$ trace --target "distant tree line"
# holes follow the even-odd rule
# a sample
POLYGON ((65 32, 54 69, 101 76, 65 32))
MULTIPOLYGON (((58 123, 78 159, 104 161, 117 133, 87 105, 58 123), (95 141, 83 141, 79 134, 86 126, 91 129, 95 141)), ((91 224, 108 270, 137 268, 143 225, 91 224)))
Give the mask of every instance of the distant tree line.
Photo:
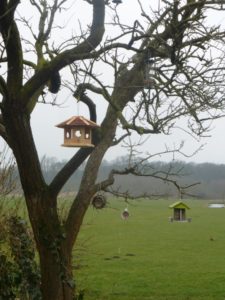
MULTIPOLYGON (((187 163, 183 161, 174 161, 168 162, 156 161, 148 164, 146 169, 151 170, 153 174, 157 171, 157 173, 164 172, 173 174, 169 177, 176 180, 181 185, 191 185, 195 183, 199 183, 188 189, 187 193, 198 199, 225 199, 225 164, 202 163, 198 164, 193 162, 187 163)), ((122 193, 126 193, 133 197, 143 194, 150 195, 153 197, 176 198, 180 198, 179 191, 171 183, 152 177, 142 177, 140 178, 133 175, 118 175, 113 186, 113 190, 117 190, 122 193)), ((41 164, 44 176, 47 182, 51 182, 57 172, 65 165, 66 161, 62 160, 60 161, 53 157, 48 157, 44 156, 41 161, 41 164)), ((126 157, 120 157, 111 161, 104 160, 98 175, 98 181, 103 180, 108 177, 111 169, 124 169, 127 165, 127 161, 126 157)), ((64 187, 61 192, 64 193, 76 192, 79 187, 85 165, 86 164, 80 166, 79 170, 74 174, 64 187)), ((16 180, 17 191, 21 192, 19 180, 17 174, 12 177, 16 180)), ((184 198, 189 196, 183 195, 184 198)), ((19 173, 16 169, 15 173, 19 173)))
MULTIPOLYGON (((223 164, 204 163, 198 164, 193 162, 189 163, 174 160, 176 161, 166 162, 159 161, 148 163, 146 168, 154 171, 167 173, 165 172, 169 172, 174 175, 170 176, 178 181, 180 185, 187 185, 199 182, 200 183, 190 188, 189 193, 198 198, 203 199, 225 199, 225 165, 223 164)), ((119 190, 117 191, 125 192, 134 197, 141 194, 159 195, 165 197, 172 197, 179 198, 180 196, 178 190, 171 184, 165 181, 149 177, 144 177, 138 178, 132 175, 125 176, 117 176, 113 188, 119 190)), ((41 161, 44 176, 47 182, 50 182, 55 175, 63 166, 67 162, 63 161, 58 161, 56 158, 44 156, 41 161)), ((127 164, 127 157, 120 157, 112 161, 104 161, 100 169, 98 176, 98 180, 102 180, 107 177, 112 168, 115 169, 124 169, 127 164)), ((68 193, 78 190, 83 170, 85 165, 82 165, 79 169, 71 178, 61 192, 68 193)))

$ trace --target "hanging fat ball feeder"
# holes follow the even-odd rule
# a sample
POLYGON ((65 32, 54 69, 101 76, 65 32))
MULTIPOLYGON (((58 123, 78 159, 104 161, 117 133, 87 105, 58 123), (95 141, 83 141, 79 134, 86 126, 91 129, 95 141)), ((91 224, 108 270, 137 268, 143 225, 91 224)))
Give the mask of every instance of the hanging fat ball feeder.
POLYGON ((107 202, 105 195, 99 193, 93 197, 92 202, 93 207, 97 209, 101 209, 105 207, 107 202))
POLYGON ((122 219, 126 220, 127 218, 128 220, 129 216, 128 208, 125 208, 121 215, 122 219))
POLYGON ((154 65, 155 63, 153 59, 147 59, 145 66, 144 79, 144 88, 147 89, 151 89, 155 87, 155 78, 154 80, 155 74, 155 69, 154 65))
POLYGON ((58 93, 61 85, 61 78, 59 72, 54 72, 56 73, 53 73, 48 84, 48 88, 51 93, 56 94, 58 93))
POLYGON ((101 127, 94 122, 90 120, 88 120, 82 116, 74 116, 57 125, 56 126, 56 127, 65 129, 64 130, 64 144, 62 144, 62 146, 67 147, 95 147, 92 143, 92 129, 94 128, 101 127))
POLYGON ((113 0, 112 3, 117 4, 117 5, 122 3, 122 0, 113 0))

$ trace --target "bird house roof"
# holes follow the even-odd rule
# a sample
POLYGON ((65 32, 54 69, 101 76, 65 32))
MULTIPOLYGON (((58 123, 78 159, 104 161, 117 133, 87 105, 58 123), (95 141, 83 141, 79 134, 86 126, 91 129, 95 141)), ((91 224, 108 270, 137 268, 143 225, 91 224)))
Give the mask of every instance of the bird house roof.
POLYGON ((71 127, 81 126, 86 127, 90 127, 94 128, 95 127, 100 127, 96 123, 83 117, 84 116, 74 116, 57 125, 55 126, 60 128, 71 127))
POLYGON ((180 201, 176 202, 170 205, 169 207, 172 208, 189 209, 190 209, 190 207, 184 203, 180 201))

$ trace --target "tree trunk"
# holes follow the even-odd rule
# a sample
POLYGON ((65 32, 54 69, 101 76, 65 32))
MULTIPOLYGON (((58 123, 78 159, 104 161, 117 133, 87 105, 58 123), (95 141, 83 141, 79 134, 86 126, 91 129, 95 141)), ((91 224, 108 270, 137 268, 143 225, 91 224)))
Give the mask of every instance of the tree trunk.
POLYGON ((73 300, 75 297, 75 289, 72 271, 72 249, 67 246, 66 232, 64 226, 60 221, 57 208, 57 199, 49 193, 47 188, 46 193, 30 198, 26 198, 27 205, 30 206, 30 202, 33 209, 29 209, 29 215, 40 259, 41 281, 41 291, 43 300, 73 300))
POLYGON ((41 276, 41 284, 42 300, 71 300, 75 298, 75 287, 73 281, 72 269, 71 262, 71 253, 68 253, 59 248, 53 243, 52 247, 48 247, 41 245, 39 251, 40 260, 41 276))
POLYGON ((66 246, 66 239, 64 229, 59 220, 57 208, 57 198, 50 191, 43 177, 30 126, 30 121, 28 116, 15 107, 13 112, 10 108, 5 110, 3 116, 5 120, 7 133, 10 138, 10 145, 15 156, 20 174, 21 181, 28 210, 29 216, 35 239, 40 260, 42 300, 71 300, 75 298, 74 294, 75 290, 73 283, 72 276, 71 255, 72 249, 66 246))
MULTIPOLYGON (((72 271, 72 249, 67 247, 66 238, 66 234, 64 229, 64 225, 61 224, 57 213, 57 203, 56 199, 47 193, 47 195, 42 195, 42 199, 38 199, 37 203, 41 204, 36 207, 30 214, 31 219, 33 222, 32 226, 37 245, 37 249, 39 253, 41 274, 41 284, 42 300, 71 300, 75 298, 75 289, 72 271)), ((34 199, 32 199, 31 203, 34 203, 34 199)))
POLYGON ((72 271, 72 249, 67 247, 66 238, 64 227, 60 222, 57 214, 56 199, 48 195, 37 199, 34 198, 30 199, 26 199, 27 202, 32 203, 38 203, 36 207, 29 211, 30 218, 40 260, 41 280, 41 291, 43 300, 71 300, 75 299, 75 289, 72 271))

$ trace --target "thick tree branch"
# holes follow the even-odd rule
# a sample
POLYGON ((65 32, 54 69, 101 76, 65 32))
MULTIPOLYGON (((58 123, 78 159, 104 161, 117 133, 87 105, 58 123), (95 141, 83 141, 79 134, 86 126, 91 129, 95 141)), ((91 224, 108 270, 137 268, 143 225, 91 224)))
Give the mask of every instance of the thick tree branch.
POLYGON ((1 75, 0 78, 0 93, 3 97, 7 97, 8 95, 7 86, 5 81, 3 77, 1 75))
POLYGON ((57 196, 60 191, 64 185, 71 176, 81 165, 83 163, 93 150, 92 148, 85 148, 78 150, 78 151, 69 161, 58 173, 52 181, 49 187, 51 194, 57 196))
POLYGON ((56 72, 70 64, 81 57, 82 57, 83 53, 89 53, 93 51, 97 47, 101 41, 104 33, 104 21, 105 5, 104 0, 93 0, 93 20, 89 37, 82 43, 76 47, 70 50, 67 50, 62 53, 57 55, 51 62, 45 64, 25 85, 23 90, 22 97, 24 99, 23 103, 26 108, 32 96, 35 92, 37 90, 50 79, 52 73, 56 72))
POLYGON ((0 113, 0 135, 9 145, 9 142, 6 131, 3 121, 2 115, 0 113))
POLYGON ((9 88, 8 89, 10 94, 14 95, 14 99, 18 97, 18 91, 20 91, 22 85, 23 69, 23 59, 22 50, 19 32, 15 22, 13 21, 9 29, 7 36, 5 36, 4 40, 6 48, 8 65, 8 73, 7 84, 9 88))
POLYGON ((8 71, 7 84, 9 88, 9 93, 13 95, 13 98, 18 97, 18 93, 22 85, 23 68, 22 61, 23 56, 21 43, 20 36, 16 23, 13 19, 15 10, 20 1, 16 0, 10 0, 7 6, 5 1, 2 1, 0 9, 0 30, 2 34, 4 42, 7 55, 8 71))
POLYGON ((132 134, 128 131, 129 132, 123 135, 117 139, 114 139, 112 143, 112 146, 116 146, 117 145, 126 138, 132 134))
POLYGON ((103 191, 107 189, 107 187, 112 185, 114 182, 115 181, 114 176, 114 170, 110 170, 112 171, 110 172, 108 178, 96 184, 95 185, 93 189, 95 193, 99 191, 103 191))
POLYGON ((84 85, 79 85, 73 95, 77 100, 82 102, 88 106, 90 115, 90 119, 94 122, 96 122, 97 121, 96 106, 94 102, 85 94, 85 89, 88 87, 84 85))

